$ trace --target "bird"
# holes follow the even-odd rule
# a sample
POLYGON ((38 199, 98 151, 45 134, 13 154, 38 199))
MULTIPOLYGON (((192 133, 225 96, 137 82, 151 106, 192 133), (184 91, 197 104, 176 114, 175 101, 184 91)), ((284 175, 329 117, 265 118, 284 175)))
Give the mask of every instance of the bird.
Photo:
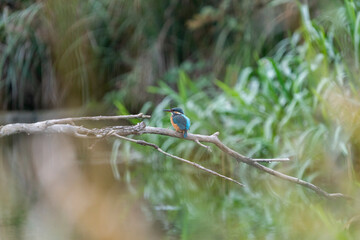
POLYGON ((170 120, 172 125, 177 132, 183 133, 183 137, 186 138, 187 136, 187 131, 191 129, 190 128, 191 123, 189 118, 185 115, 183 110, 181 108, 177 107, 169 109, 165 109, 162 111, 171 112, 171 115, 170 120))

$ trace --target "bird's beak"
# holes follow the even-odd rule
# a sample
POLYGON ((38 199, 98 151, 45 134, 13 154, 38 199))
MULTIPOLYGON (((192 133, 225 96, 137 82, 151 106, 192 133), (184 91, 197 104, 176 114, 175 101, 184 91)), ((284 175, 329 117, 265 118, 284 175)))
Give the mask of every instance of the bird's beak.
POLYGON ((164 109, 163 111, 167 112, 171 112, 171 109, 164 109))

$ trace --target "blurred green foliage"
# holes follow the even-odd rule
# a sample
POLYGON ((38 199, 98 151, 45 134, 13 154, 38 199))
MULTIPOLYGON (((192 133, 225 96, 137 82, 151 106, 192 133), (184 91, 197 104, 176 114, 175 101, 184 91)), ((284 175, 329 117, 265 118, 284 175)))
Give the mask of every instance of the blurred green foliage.
MULTIPOLYGON (((0 88, 2 109, 36 109, 63 106, 78 106, 101 100, 104 96, 107 103, 119 99, 132 111, 139 110, 153 95, 144 93, 144 89, 155 84, 159 78, 169 78, 177 68, 191 68, 194 76, 208 74, 216 76, 224 75, 227 64, 232 63, 239 67, 252 65, 261 56, 269 51, 278 38, 283 37, 288 30, 293 30, 293 26, 284 25, 288 17, 268 24, 268 20, 282 10, 272 6, 265 1, 190 1, 184 2, 179 0, 145 1, 101 0, 73 1, 68 5, 59 0, 43 1, 30 1, 8 0, 0 3, 0 62, 1 66, 0 79, 1 84, 0 88), (133 95, 139 96, 134 100, 133 95)), ((290 20, 296 22, 297 13, 290 20)))
MULTIPOLYGON (((359 65, 360 23, 359 2, 350 0, 333 3, 335 7, 318 9, 317 18, 312 18, 310 7, 293 1, 133 1, 105 0, 72 1, 68 5, 59 0, 44 2, 16 1, 15 8, 2 6, 0 21, 0 99, 3 109, 33 109, 49 107, 82 105, 103 99, 117 108, 119 115, 134 112, 152 113, 147 125, 170 128, 169 116, 161 110, 176 106, 182 107, 192 122, 190 133, 211 134, 218 131, 223 142, 240 153, 253 158, 292 157, 289 163, 270 163, 270 167, 316 184, 331 192, 341 192, 359 197, 360 141, 359 136, 359 65)), ((263 174, 233 160, 214 148, 212 153, 192 142, 155 135, 140 137, 157 145, 165 151, 186 158, 238 180, 248 187, 242 188, 160 155, 149 148, 121 141, 115 141, 111 158, 115 178, 125 184, 134 195, 147 200, 150 204, 142 209, 166 231, 166 239, 356 239, 360 237, 358 215, 360 208, 359 202, 331 201, 320 198, 312 192, 263 174), (126 163, 120 170, 116 166, 117 154, 126 163)))
MULTIPOLYGON (((288 156, 292 159, 290 163, 273 163, 269 166, 323 187, 330 192, 340 192, 359 196, 359 176, 357 170, 359 158, 354 149, 358 149, 357 124, 349 126, 348 117, 355 114, 357 121, 359 81, 356 74, 358 70, 357 62, 358 46, 356 27, 357 6, 351 1, 346 1, 341 8, 331 11, 331 17, 321 16, 315 20, 310 18, 309 10, 306 5, 298 5, 302 23, 300 28, 289 37, 278 43, 271 55, 259 59, 254 67, 243 68, 233 64, 227 66, 223 79, 213 81, 211 76, 205 74, 193 78, 182 67, 178 71, 175 83, 164 80, 148 88, 149 92, 165 96, 156 107, 150 103, 144 105, 140 112, 147 112, 153 108, 148 125, 170 128, 169 117, 161 111, 166 107, 181 106, 192 122, 191 133, 210 134, 220 130, 220 137, 227 145, 246 156, 266 158, 288 156), (355 112, 347 112, 346 107, 355 101, 355 112), (337 19, 341 19, 345 24, 338 24, 337 19)), ((150 149, 123 142, 119 149, 130 147, 141 154, 134 170, 126 170, 122 179, 132 188, 134 183, 131 179, 142 179, 144 189, 136 192, 143 195, 156 207, 149 209, 162 224, 170 237, 185 239, 355 239, 359 238, 357 215, 360 211, 358 202, 330 201, 318 197, 312 192, 281 181, 240 164, 216 150, 210 153, 195 143, 151 134, 142 138, 158 145, 165 151, 194 161, 238 180, 248 186, 243 189, 165 157, 150 149)))

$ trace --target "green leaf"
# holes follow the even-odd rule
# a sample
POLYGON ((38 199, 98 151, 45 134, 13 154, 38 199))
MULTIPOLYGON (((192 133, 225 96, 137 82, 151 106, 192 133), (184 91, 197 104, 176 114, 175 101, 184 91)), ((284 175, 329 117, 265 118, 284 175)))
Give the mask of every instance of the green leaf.
POLYGON ((224 83, 218 80, 217 81, 216 79, 215 84, 219 87, 229 96, 239 98, 239 93, 232 88, 227 85, 224 83))
MULTIPOLYGON (((126 108, 120 101, 116 100, 115 99, 114 104, 118 110, 118 114, 121 115, 130 115, 129 111, 126 108)), ((129 120, 132 124, 136 124, 140 121, 137 119, 128 119, 128 122, 129 120)))
POLYGON ((182 103, 185 103, 187 99, 187 93, 186 84, 189 80, 188 81, 188 77, 184 71, 180 71, 179 73, 179 77, 178 86, 179 95, 182 101, 182 103))

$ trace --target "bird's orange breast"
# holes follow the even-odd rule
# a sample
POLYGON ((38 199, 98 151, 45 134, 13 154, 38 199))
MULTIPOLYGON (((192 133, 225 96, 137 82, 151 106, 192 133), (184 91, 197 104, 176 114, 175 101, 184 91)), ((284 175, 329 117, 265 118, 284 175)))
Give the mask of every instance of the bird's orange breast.
POLYGON ((172 125, 177 132, 182 132, 182 131, 178 126, 178 125, 173 122, 173 120, 172 116, 170 117, 171 123, 172 125))

